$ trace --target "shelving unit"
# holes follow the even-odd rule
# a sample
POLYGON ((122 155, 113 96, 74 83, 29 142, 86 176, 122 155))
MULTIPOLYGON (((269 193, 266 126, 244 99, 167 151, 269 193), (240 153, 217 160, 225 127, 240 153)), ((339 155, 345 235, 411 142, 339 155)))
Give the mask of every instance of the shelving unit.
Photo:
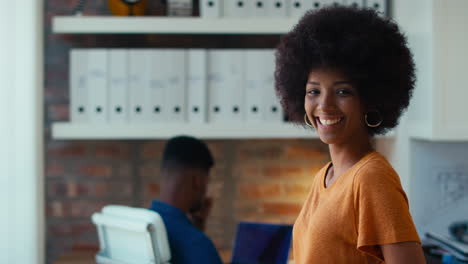
MULTIPOLYGON (((279 35, 290 31, 296 22, 297 18, 270 19, 266 18, 226 18, 214 19, 187 17, 183 18, 159 17, 124 17, 102 16, 58 16, 53 18, 52 25, 54 34, 213 34, 221 34, 264 35, 273 34, 279 35)), ((121 124, 89 124, 65 122, 52 123, 52 135, 53 139, 70 140, 80 140, 97 139, 101 140, 114 139, 166 139, 179 134, 187 134, 206 139, 237 139, 282 138, 317 138, 316 132, 292 124, 276 123, 206 123, 202 124, 188 123, 138 124, 131 123, 121 124)))
POLYGON ((277 123, 225 123, 205 124, 187 123, 179 124, 175 123, 155 124, 84 124, 64 122, 60 122, 52 124, 52 136, 54 139, 71 140, 84 140, 97 139, 101 140, 130 139, 167 139, 174 136, 183 134, 190 135, 205 139, 236 139, 297 138, 318 138, 317 134, 310 129, 291 124, 277 123))
POLYGON ((297 21, 297 18, 240 18, 227 18, 213 19, 192 17, 180 18, 156 17, 123 17, 101 16, 59 16, 53 18, 53 32, 60 34, 253 34, 257 35, 276 34, 283 34, 291 30, 297 21))
POLYGON ((466 47, 468 46, 468 35, 460 32, 466 32, 468 1, 461 0, 442 2, 433 0, 421 2, 413 1, 406 3, 405 15, 400 22, 408 36, 417 67, 417 78, 416 87, 410 107, 409 116, 409 129, 411 138, 433 141, 468 141, 468 125, 466 114, 468 107, 466 100, 468 96, 468 91, 465 79, 468 54, 466 47), (409 10, 420 9, 416 16, 409 10))
MULTIPOLYGON (((291 30, 298 18, 242 18, 238 19, 230 18, 213 19, 201 18, 137 17, 87 16, 58 16, 53 18, 53 32, 57 34, 225 34, 261 35, 274 34, 284 34, 291 30)), ((104 140, 127 139, 131 140, 152 139, 167 139, 175 135, 187 134, 206 139, 265 139, 298 138, 318 138, 317 134, 311 130, 293 124, 283 123, 210 123, 199 124, 193 123, 136 124, 132 123, 118 124, 104 124, 60 122, 52 123, 52 138, 63 140, 104 140)), ((384 138, 394 136, 390 134, 384 138)))

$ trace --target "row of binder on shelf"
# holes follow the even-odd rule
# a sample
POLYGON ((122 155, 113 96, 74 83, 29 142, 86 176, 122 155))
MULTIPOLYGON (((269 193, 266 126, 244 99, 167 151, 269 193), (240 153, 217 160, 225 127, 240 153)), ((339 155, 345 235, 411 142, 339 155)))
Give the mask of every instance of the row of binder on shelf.
POLYGON ((361 8, 364 7, 372 8, 384 15, 387 14, 387 9, 386 0, 308 0, 200 0, 200 11, 201 17, 210 18, 214 18, 225 17, 229 18, 238 17, 270 17, 274 18, 283 17, 300 17, 307 11, 311 9, 317 9, 331 5, 338 5, 353 6, 361 8))
POLYGON ((72 122, 109 123, 144 122, 196 122, 200 123, 213 122, 283 122, 283 112, 274 90, 274 49, 268 49, 114 49, 72 49, 70 53, 70 109, 72 122))

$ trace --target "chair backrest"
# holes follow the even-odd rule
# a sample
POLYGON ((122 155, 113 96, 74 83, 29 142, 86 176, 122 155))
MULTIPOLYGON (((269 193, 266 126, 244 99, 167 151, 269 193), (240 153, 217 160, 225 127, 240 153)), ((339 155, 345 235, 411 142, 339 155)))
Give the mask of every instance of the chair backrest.
POLYGON ((164 222, 159 214, 148 209, 131 207, 118 205, 108 205, 103 208, 101 212, 93 213, 92 220, 96 226, 98 231, 100 250, 96 256, 96 262, 100 264, 130 264, 134 263, 155 264, 162 264, 170 263, 171 255, 164 222))
POLYGON ((237 231, 231 263, 235 264, 240 263, 285 264, 287 263, 291 243, 292 233, 292 225, 276 224, 249 222, 240 222, 238 225, 237 231))

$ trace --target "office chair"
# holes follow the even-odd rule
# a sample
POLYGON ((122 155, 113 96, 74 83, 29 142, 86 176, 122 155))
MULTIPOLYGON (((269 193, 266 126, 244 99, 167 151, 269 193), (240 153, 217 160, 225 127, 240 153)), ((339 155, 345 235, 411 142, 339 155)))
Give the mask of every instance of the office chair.
POLYGON ((116 205, 108 205, 103 208, 101 212, 94 213, 92 216, 92 221, 97 228, 100 246, 100 250, 96 256, 96 263, 101 264, 169 264, 171 257, 170 250, 165 227, 163 220, 158 213, 147 209, 116 205))

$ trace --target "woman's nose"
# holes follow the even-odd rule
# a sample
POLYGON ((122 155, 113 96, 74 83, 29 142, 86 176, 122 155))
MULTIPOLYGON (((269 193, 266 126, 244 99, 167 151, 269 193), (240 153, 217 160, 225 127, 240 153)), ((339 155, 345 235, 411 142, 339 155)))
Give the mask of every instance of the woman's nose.
POLYGON ((333 94, 327 92, 323 92, 325 93, 322 93, 319 99, 319 106, 324 109, 331 108, 335 107, 335 99, 333 95, 333 94))

